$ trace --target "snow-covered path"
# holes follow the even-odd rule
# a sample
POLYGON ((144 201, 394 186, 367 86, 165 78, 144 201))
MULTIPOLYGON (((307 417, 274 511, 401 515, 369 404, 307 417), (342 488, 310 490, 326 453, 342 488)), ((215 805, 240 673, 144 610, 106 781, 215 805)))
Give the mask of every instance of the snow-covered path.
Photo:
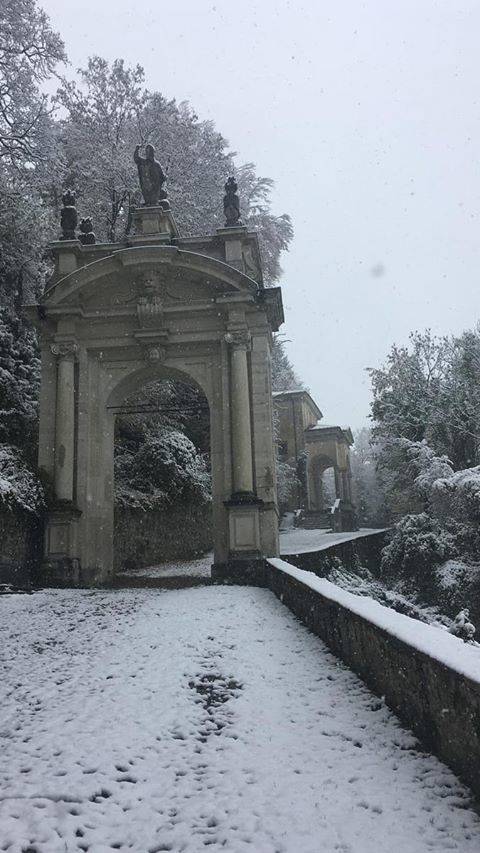
POLYGON ((95 591, 45 591, 32 596, 6 596, 0 599, 1 700, 0 721, 0 851, 43 853, 133 851, 140 853, 210 850, 297 853, 419 853, 444 850, 477 853, 480 848, 480 821, 468 805, 468 795, 444 765, 417 750, 415 740, 371 693, 266 590, 232 587, 202 587, 178 591, 145 590, 95 591))
POLYGON ((313 529, 291 528, 284 530, 280 529, 280 554, 285 555, 315 552, 327 549, 335 545, 361 538, 373 534, 378 534, 388 528, 361 528, 360 530, 340 533, 327 532, 322 529, 313 529))

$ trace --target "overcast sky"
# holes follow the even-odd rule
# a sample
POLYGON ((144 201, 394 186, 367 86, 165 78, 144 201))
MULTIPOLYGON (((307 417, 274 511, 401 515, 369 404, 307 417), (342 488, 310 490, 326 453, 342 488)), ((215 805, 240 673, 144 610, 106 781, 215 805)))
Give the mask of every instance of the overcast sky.
POLYGON ((291 360, 324 413, 325 421, 359 426, 367 422, 370 394, 365 367, 381 365, 392 343, 406 343, 410 330, 430 327, 437 333, 459 332, 476 324, 479 312, 480 226, 480 95, 480 0, 313 0, 290 2, 283 0, 177 0, 136 3, 126 0, 87 0, 68 4, 63 0, 39 0, 64 39, 74 69, 94 53, 144 65, 148 87, 193 104, 200 117, 212 119, 242 160, 255 162, 258 173, 275 179, 274 212, 291 214, 296 234, 289 254, 284 257, 283 296, 286 312, 284 331, 291 360))

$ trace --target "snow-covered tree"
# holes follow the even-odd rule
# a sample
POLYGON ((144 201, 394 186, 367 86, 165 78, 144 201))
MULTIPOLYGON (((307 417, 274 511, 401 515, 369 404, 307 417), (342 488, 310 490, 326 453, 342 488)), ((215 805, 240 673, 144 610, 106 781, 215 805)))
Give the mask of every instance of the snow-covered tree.
POLYGON ((68 115, 62 123, 62 137, 67 167, 67 182, 77 189, 82 212, 93 216, 95 231, 101 239, 115 240, 123 238, 130 228, 130 209, 140 201, 137 172, 133 159, 135 144, 153 143, 166 171, 169 196, 181 232, 186 235, 210 233, 223 224, 223 206, 224 183, 228 175, 235 173, 239 184, 243 221, 259 232, 266 284, 273 283, 280 275, 280 253, 287 249, 293 235, 290 218, 286 214, 276 217, 270 210, 271 179, 257 177, 253 163, 237 167, 227 142, 211 121, 201 121, 188 103, 169 100, 159 93, 146 91, 142 66, 128 68, 122 60, 115 60, 111 65, 97 56, 90 58, 86 68, 79 70, 79 81, 64 82, 56 97, 68 115))
POLYGON ((382 570, 392 579, 405 578, 410 579, 417 588, 422 589, 431 584, 432 572, 433 568, 458 555, 456 543, 454 534, 447 529, 436 519, 424 512, 422 513, 406 515, 396 524, 394 532, 388 545, 383 549, 382 558, 382 570))
POLYGON ((272 383, 274 391, 294 390, 305 389, 304 385, 297 375, 293 366, 290 361, 286 352, 285 343, 278 334, 273 337, 272 362, 272 383))
POLYGON ((409 587, 425 595, 432 603, 439 604, 449 612, 468 601, 475 607, 480 579, 480 466, 455 472, 446 456, 437 457, 425 442, 413 442, 403 439, 398 442, 406 453, 406 468, 412 479, 412 486, 423 503, 424 512, 404 515, 396 525, 391 541, 383 551, 382 568, 391 579, 407 579, 409 587))
POLYGON ((9 309, 3 308, 0 311, 0 441, 4 444, 11 444, 27 450, 33 462, 36 444, 37 408, 40 366, 34 333, 9 309))
POLYGON ((278 504, 281 512, 283 512, 290 499, 298 490, 300 486, 300 482, 296 468, 288 462, 277 457, 276 464, 276 470, 277 492, 278 504))
POLYGON ((377 446, 377 462, 386 486, 387 496, 394 515, 399 515, 420 509, 418 503, 419 491, 411 478, 412 446, 425 441, 431 455, 439 460, 445 457, 454 470, 470 468, 480 463, 480 382, 480 332, 478 328, 456 337, 435 338, 430 332, 411 334, 409 347, 393 347, 383 368, 370 370, 373 391, 372 414, 373 423, 372 436, 377 446))
POLYGON ((59 63, 65 60, 63 44, 60 38, 51 28, 47 17, 34 0, 5 0, 0 5, 0 299, 2 305, 19 307, 26 296, 41 289, 46 266, 43 258, 46 243, 52 236, 52 184, 55 179, 62 180, 62 170, 57 155, 54 126, 49 99, 42 91, 43 82, 53 75, 59 63))
POLYGON ((127 68, 122 60, 113 61, 111 68, 105 59, 96 56, 89 59, 87 68, 78 70, 78 80, 64 81, 57 93, 56 100, 68 115, 60 124, 60 138, 66 163, 65 184, 77 191, 78 203, 83 214, 91 215, 98 239, 114 242, 123 238, 130 227, 129 208, 141 200, 132 156, 135 144, 145 142, 141 116, 146 100, 143 69, 138 65, 132 68, 127 68))
POLYGON ((210 496, 210 480, 204 459, 195 446, 185 435, 177 430, 160 427, 155 431, 149 430, 135 452, 125 447, 120 447, 115 459, 116 487, 116 499, 119 506, 146 509, 144 510, 163 509, 176 504, 194 503, 206 503, 210 496))
POLYGON ((48 97, 40 91, 42 83, 52 76, 58 64, 66 60, 63 42, 58 34, 52 30, 47 16, 34 0, 2 0, 0 7, 0 161, 5 160, 20 165, 27 161, 33 163, 44 157, 44 136, 49 110, 48 97))
POLYGON ((354 444, 350 456, 351 462, 352 480, 354 499, 360 526, 371 527, 380 527, 388 523, 387 509, 385 499, 385 492, 380 473, 377 468, 376 459, 376 449, 372 442, 371 431, 368 427, 364 427, 354 432, 354 444))
POLYGON ((480 522, 480 466, 448 474, 436 479, 431 485, 429 496, 432 512, 441 519, 454 519, 460 523, 474 525, 476 530, 480 522))
POLYGON ((36 475, 32 472, 31 468, 21 452, 10 445, 0 444, 0 509, 9 511, 18 510, 36 515, 44 507, 44 494, 43 489, 36 475))
POLYGON ((1 503, 3 508, 36 512, 41 506, 43 491, 35 472, 39 365, 36 337, 21 313, 22 304, 41 292, 48 263, 45 257, 45 245, 53 235, 52 227, 55 205, 54 181, 62 172, 55 139, 55 131, 49 100, 42 92, 43 82, 55 73, 57 65, 65 60, 63 42, 51 28, 47 17, 34 0, 5 0, 0 6, 0 378, 0 459, 1 503))
POLYGON ((407 439, 399 439, 399 445, 405 450, 409 464, 410 469, 414 477, 413 482, 416 489, 420 495, 428 500, 430 496, 433 484, 440 478, 448 478, 452 476, 453 470, 451 462, 446 455, 438 456, 429 446, 425 440, 418 442, 412 442, 407 439))

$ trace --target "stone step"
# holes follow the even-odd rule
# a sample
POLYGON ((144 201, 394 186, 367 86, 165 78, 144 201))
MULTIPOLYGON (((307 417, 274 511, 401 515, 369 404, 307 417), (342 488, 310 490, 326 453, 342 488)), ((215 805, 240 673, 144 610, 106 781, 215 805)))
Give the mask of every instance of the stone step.
POLYGON ((127 575, 117 574, 113 578, 106 586, 113 589, 132 588, 182 589, 192 587, 206 585, 211 585, 215 582, 210 577, 177 575, 158 577, 159 576, 137 575, 127 575))
POLYGON ((311 511, 304 514, 298 526, 305 529, 326 529, 324 530, 332 529, 332 516, 330 511, 311 511))

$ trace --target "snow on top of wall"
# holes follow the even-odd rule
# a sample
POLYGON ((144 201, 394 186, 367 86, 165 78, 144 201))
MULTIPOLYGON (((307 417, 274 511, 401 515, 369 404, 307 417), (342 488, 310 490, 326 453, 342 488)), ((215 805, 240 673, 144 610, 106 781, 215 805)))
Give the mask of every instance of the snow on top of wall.
POLYGON ((298 568, 279 558, 271 558, 267 561, 275 568, 289 575, 325 597, 358 615, 402 641, 446 666, 480 684, 480 650, 478 646, 468 645, 440 626, 429 625, 397 612, 380 604, 369 597, 359 596, 342 589, 329 581, 318 577, 312 573, 298 568))
POLYGON ((280 530, 280 550, 282 555, 307 553, 325 550, 335 545, 371 535, 384 532, 390 528, 362 528, 358 531, 337 533, 328 533, 321 529, 310 529, 295 528, 284 531, 280 530))
POLYGON ((343 427, 337 424, 322 423, 318 422, 316 423, 318 424, 308 427, 309 431, 318 430, 339 429, 343 430, 344 429, 348 429, 348 427, 343 427))

